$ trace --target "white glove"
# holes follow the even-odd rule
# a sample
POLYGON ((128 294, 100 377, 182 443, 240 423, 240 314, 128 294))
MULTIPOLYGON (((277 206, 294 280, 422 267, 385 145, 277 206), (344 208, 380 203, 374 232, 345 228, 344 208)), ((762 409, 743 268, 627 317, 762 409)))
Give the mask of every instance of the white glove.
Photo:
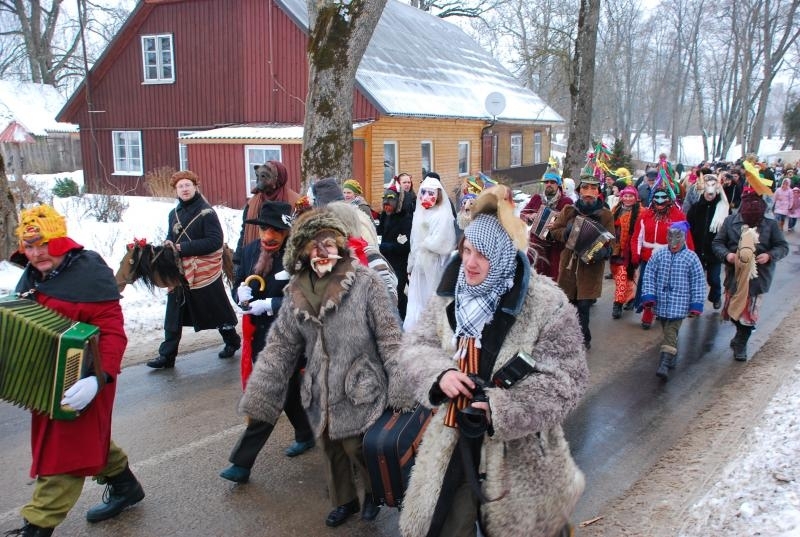
POLYGON ((93 400, 97 393, 99 388, 98 382, 96 376, 91 376, 79 380, 72 386, 64 392, 64 396, 61 402, 61 406, 67 406, 76 411, 81 411, 93 400))
POLYGON ((252 290, 250 286, 245 284, 241 284, 237 289, 237 295, 238 303, 240 304, 251 301, 253 297, 252 290))
POLYGON ((249 303, 250 309, 248 310, 243 310, 242 314, 263 315, 261 314, 273 315, 272 304, 272 298, 267 298, 253 301, 249 303))

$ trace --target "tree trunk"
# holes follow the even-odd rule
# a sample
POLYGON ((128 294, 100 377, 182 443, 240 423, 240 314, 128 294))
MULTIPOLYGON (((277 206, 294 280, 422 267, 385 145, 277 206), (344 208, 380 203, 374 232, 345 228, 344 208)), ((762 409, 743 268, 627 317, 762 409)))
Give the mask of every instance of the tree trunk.
POLYGON ((18 225, 18 220, 15 201, 13 195, 10 190, 9 184, 5 169, 5 163, 1 154, 0 157, 0 260, 8 260, 18 247, 16 239, 16 229, 18 225))
POLYGON ((304 146, 301 165, 304 191, 310 182, 323 177, 336 177, 340 182, 352 176, 352 108, 356 71, 382 13, 386 0, 355 0, 347 4, 322 1, 308 0, 309 23, 310 31, 308 47, 309 83, 304 128, 304 146))
POLYGON ((577 186, 579 182, 580 171, 585 161, 585 155, 591 144, 591 125, 593 98, 596 45, 600 6, 600 0, 581 0, 580 5, 578 25, 578 31, 573 59, 573 80, 570 86, 572 109, 567 149, 565 157, 564 169, 568 176, 574 178, 577 186))

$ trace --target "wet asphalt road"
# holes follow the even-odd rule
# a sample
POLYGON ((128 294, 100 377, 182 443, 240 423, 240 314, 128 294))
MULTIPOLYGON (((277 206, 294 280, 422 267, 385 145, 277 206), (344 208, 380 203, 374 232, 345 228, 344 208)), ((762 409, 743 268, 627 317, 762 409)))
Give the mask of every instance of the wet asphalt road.
MULTIPOLYGON (((397 511, 385 508, 373 524, 353 519, 337 529, 325 528, 324 519, 330 509, 326 496, 321 449, 317 448, 293 460, 282 455, 292 439, 291 427, 283 417, 256 464, 249 485, 237 486, 217 477, 220 470, 227 466, 227 455, 245 425, 235 411, 240 389, 238 362, 217 359, 214 349, 179 357, 175 370, 155 372, 142 365, 127 367, 119 380, 113 438, 129 453, 134 471, 143 483, 147 496, 143 502, 112 520, 89 526, 83 518, 84 511, 100 499, 103 488, 88 480, 78 504, 55 534, 63 536, 275 536, 308 536, 397 537, 397 511)), ((665 385, 655 377, 660 329, 656 324, 649 332, 639 328, 639 316, 627 311, 621 320, 611 320, 611 281, 605 281, 604 296, 592 310, 593 346, 588 355, 593 383, 579 408, 570 416, 566 428, 575 459, 587 476, 587 489, 572 520, 578 522, 596 516, 651 467, 663 451, 676 442, 699 412, 743 365, 733 361, 728 343, 734 332, 731 323, 720 324, 718 313, 708 308, 701 318, 686 321, 681 330, 679 365, 665 385)), ((0 406, 0 532, 19 526, 18 509, 29 499, 33 485, 27 474, 29 462, 28 413, 4 403, 0 406)), ((751 339, 751 356, 787 314, 793 312, 800 287, 797 276, 800 272, 799 241, 790 236, 791 255, 780 263, 772 291, 766 298, 761 323, 751 339)))

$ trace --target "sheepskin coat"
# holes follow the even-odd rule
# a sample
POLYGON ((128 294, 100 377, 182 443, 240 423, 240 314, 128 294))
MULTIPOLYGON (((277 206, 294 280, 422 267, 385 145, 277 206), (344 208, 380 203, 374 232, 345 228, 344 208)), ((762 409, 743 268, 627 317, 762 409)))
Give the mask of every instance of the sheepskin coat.
MULTIPOLYGON (((549 537, 557 534, 567 522, 584 488, 584 477, 573 461, 561 425, 566 416, 577 404, 588 384, 588 370, 576 311, 564 294, 550 278, 532 273, 525 254, 519 252, 515 287, 502 298, 499 309, 517 317, 501 346, 494 368, 495 372, 519 350, 527 352, 549 372, 535 372, 509 389, 487 388, 495 435, 484 437, 481 458, 481 471, 487 475, 482 488, 487 498, 496 498, 508 491, 502 499, 481 506, 481 517, 488 537, 549 537)), ((454 331, 446 312, 447 305, 453 301, 454 286, 444 290, 444 279, 437 296, 432 299, 415 328, 403 338, 403 351, 398 364, 397 392, 409 392, 423 404, 430 405, 430 391, 443 371, 454 368, 454 331)), ((457 444, 458 430, 444 425, 443 419, 447 412, 448 400, 439 409, 426 430, 410 479, 400 516, 401 533, 405 537, 424 537, 429 529, 447 465, 457 444)), ((452 273, 452 264, 460 265, 460 258, 455 256, 444 275, 452 273)), ((405 401, 391 401, 396 406, 403 406, 405 401)))
POLYGON ((331 274, 327 275, 331 280, 326 287, 319 312, 313 311, 301 288, 299 279, 311 277, 307 269, 296 272, 284 290, 284 300, 268 336, 265 349, 259 356, 240 404, 240 410, 251 418, 274 424, 283 409, 289 379, 299 358, 305 354, 307 362, 301 384, 301 399, 315 436, 319 438, 325 429, 332 441, 361 435, 386 410, 389 393, 388 382, 399 347, 401 333, 397 311, 380 276, 370 268, 358 264, 349 257, 338 261, 331 274))

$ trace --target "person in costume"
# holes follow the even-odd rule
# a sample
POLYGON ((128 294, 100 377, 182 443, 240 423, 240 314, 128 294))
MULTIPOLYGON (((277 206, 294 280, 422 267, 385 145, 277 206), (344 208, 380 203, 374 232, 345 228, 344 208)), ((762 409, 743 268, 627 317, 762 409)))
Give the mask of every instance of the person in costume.
POLYGON ((620 201, 614 208, 612 212, 614 227, 615 241, 612 246, 611 256, 609 261, 611 273, 615 283, 614 299, 612 307, 612 319, 621 319, 623 308, 632 309, 636 286, 635 275, 637 267, 632 261, 630 244, 641 209, 638 197, 638 190, 631 186, 626 186, 620 193, 620 201))
POLYGON ((188 284, 171 289, 168 294, 164 324, 164 340, 159 347, 159 356, 149 361, 146 365, 155 369, 170 369, 174 367, 182 332, 182 326, 192 326, 195 330, 218 329, 225 346, 217 355, 221 358, 231 358, 241 346, 241 339, 236 331, 237 319, 227 295, 222 278, 223 231, 217 214, 198 189, 199 178, 192 171, 179 171, 172 175, 171 183, 177 194, 178 204, 168 215, 168 232, 164 245, 175 249, 179 254, 188 284))
POLYGON ((662 341, 660 347, 659 364, 655 374, 664 381, 668 380, 669 370, 676 368, 678 353, 678 333, 685 317, 695 317, 702 314, 705 294, 705 281, 702 265, 697 255, 686 247, 686 239, 689 226, 686 221, 672 223, 667 233, 667 247, 655 251, 647 264, 642 282, 642 302, 653 309, 662 327, 662 341))
POLYGON ((566 296, 551 279, 532 272, 527 256, 527 231, 523 222, 515 216, 509 188, 501 185, 484 190, 475 201, 472 220, 447 268, 437 291, 414 328, 404 334, 395 376, 390 378, 390 388, 396 388, 389 401, 397 408, 405 408, 417 401, 437 410, 425 431, 400 512, 400 532, 403 537, 449 537, 476 536, 478 526, 485 537, 552 537, 571 534, 569 519, 584 486, 584 478, 571 457, 561 425, 588 387, 588 371, 579 324, 566 296), (528 353, 536 362, 533 372, 507 388, 497 387, 490 379, 518 352, 528 353), (464 431, 454 416, 468 408, 486 413, 486 431, 464 431), (476 376, 483 380, 488 402, 471 401, 476 376))
POLYGON ((747 344, 760 315, 760 308, 763 296, 770 289, 777 262, 789 253, 788 243, 775 220, 765 217, 766 203, 753 189, 744 189, 739 212, 726 218, 712 243, 713 252, 725 265, 723 319, 732 321, 736 328, 736 333, 730 343, 733 350, 733 357, 738 361, 748 361, 747 344))
MULTIPOLYGON (((534 194, 520 213, 520 218, 529 224, 532 216, 546 207, 558 214, 565 206, 573 204, 573 200, 562 191, 562 179, 557 169, 549 168, 543 176, 544 190, 543 194, 534 194)), ((548 236, 543 239, 532 228, 529 237, 528 258, 537 273, 548 276, 554 280, 558 281, 560 258, 563 247, 563 243, 553 240, 548 236)))
POLYGON ((551 226, 550 235, 556 240, 565 244, 559 263, 558 285, 577 309, 586 349, 591 347, 591 332, 589 327, 591 306, 602 294, 605 260, 611 255, 612 244, 605 245, 591 263, 586 263, 581 260, 579 254, 566 246, 567 241, 578 216, 592 220, 607 232, 613 230, 613 215, 600 198, 600 181, 590 170, 584 169, 579 186, 580 199, 574 204, 565 206, 551 226))
MULTIPOLYGON (((288 203, 266 201, 256 219, 248 220, 246 224, 258 226, 260 237, 245 247, 233 287, 237 302, 242 310, 243 345, 241 354, 242 366, 242 383, 244 388, 255 363, 266 344, 267 334, 277 315, 283 301, 283 289, 288 282, 288 273, 284 271, 283 260, 286 239, 290 230, 292 208, 288 203), (260 277, 248 284, 244 282, 253 275, 260 277), (262 280, 264 284, 263 290, 256 284, 262 280)), ((252 468, 259 453, 267 441, 272 431, 272 425, 252 418, 228 457, 232 465, 219 473, 222 478, 239 483, 248 483, 252 468)), ((315 443, 312 431, 300 399, 300 374, 305 361, 301 359, 289 379, 286 398, 283 409, 294 429, 295 442, 284 451, 288 457, 298 456, 314 447, 315 443)))
POLYGON ((407 310, 403 325, 405 331, 413 327, 434 291, 441 277, 445 264, 455 247, 455 222, 450 202, 440 181, 429 174, 420 185, 417 203, 412 222, 410 252, 408 260, 409 281, 407 310))
POLYGON ((347 231, 343 223, 327 209, 316 209, 303 214, 293 223, 283 260, 284 267, 291 277, 284 291, 284 300, 268 336, 263 358, 256 362, 240 404, 240 410, 250 418, 273 425, 282 411, 289 379, 304 355, 307 362, 301 381, 302 401, 315 437, 321 442, 325 456, 328 492, 333 508, 325 522, 330 527, 339 526, 360 510, 362 520, 373 520, 380 511, 373 498, 362 452, 363 434, 382 414, 387 407, 390 375, 394 373, 395 360, 400 351, 401 330, 395 306, 379 274, 354 260, 347 246, 347 231), (364 487, 364 503, 360 504, 357 483, 364 487))
POLYGON ((25 537, 48 537, 64 519, 79 499, 86 477, 93 476, 106 487, 102 502, 88 510, 86 517, 89 522, 97 522, 117 516, 122 510, 141 501, 145 494, 139 482, 131 471, 126 453, 111 440, 112 411, 121 363, 127 343, 119 293, 113 272, 96 252, 85 249, 68 236, 64 217, 46 204, 22 212, 16 232, 20 250, 29 260, 15 289, 20 296, 34 301, 74 320, 94 325, 99 328, 99 351, 102 376, 91 374, 80 379, 65 392, 60 404, 80 412, 75 420, 52 420, 46 414, 32 413, 31 428, 32 463, 29 475, 35 479, 31 501, 21 509, 24 526, 14 533, 25 537))
POLYGON ((712 244, 715 237, 729 213, 729 205, 723 189, 716 176, 710 173, 706 173, 699 177, 693 186, 687 192, 687 200, 692 190, 696 192, 698 188, 702 189, 702 195, 692 202, 686 214, 690 227, 691 236, 696 248, 696 252, 704 269, 709 289, 707 298, 712 304, 715 310, 719 310, 722 303, 721 267, 722 263, 713 252, 712 244))
POLYGON ((405 319, 408 300, 406 293, 406 289, 408 282, 408 257, 410 253, 410 240, 412 224, 412 212, 407 212, 407 207, 404 201, 407 194, 402 187, 398 188, 398 184, 392 184, 389 188, 385 189, 382 200, 383 211, 380 216, 377 232, 381 239, 379 248, 381 253, 390 264, 397 278, 397 287, 396 291, 399 315, 401 319, 405 319))

